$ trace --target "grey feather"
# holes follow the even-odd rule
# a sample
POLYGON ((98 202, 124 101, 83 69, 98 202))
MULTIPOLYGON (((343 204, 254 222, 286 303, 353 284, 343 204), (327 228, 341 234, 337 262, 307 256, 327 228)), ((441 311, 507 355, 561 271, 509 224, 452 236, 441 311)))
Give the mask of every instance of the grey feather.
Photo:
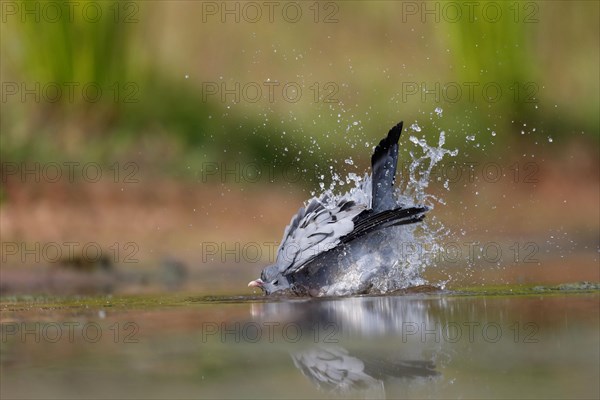
POLYGON ((340 244, 342 238, 352 232, 354 228, 354 218, 367 209, 366 205, 343 199, 334 206, 327 205, 323 199, 312 198, 306 207, 301 208, 298 213, 294 216, 285 231, 284 236, 277 253, 276 264, 280 273, 288 275, 297 271, 304 265, 318 255, 331 249, 340 244))
POLYGON ((394 208, 396 205, 393 195, 393 190, 398 159, 398 141, 402 131, 403 123, 402 121, 390 130, 386 137, 380 141, 373 154, 371 159, 372 167, 372 207, 373 211, 378 212, 394 208))

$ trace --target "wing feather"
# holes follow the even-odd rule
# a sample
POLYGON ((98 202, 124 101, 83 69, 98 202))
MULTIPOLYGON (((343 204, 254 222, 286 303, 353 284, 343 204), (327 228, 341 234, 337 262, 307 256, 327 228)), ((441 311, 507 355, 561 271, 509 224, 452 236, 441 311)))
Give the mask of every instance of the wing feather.
POLYGON ((278 250, 276 263, 280 272, 287 275, 295 272, 308 262, 318 255, 333 248, 339 244, 342 238, 352 232, 354 228, 354 218, 364 211, 368 207, 364 204, 358 204, 354 201, 345 199, 340 200, 337 204, 328 204, 328 197, 312 198, 306 207, 301 208, 291 220, 284 233, 283 239, 278 250))

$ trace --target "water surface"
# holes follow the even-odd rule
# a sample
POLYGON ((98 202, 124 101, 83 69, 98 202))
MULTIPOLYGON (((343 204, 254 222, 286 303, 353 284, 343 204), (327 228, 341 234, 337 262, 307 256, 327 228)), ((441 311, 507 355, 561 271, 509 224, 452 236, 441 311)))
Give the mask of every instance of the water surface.
POLYGON ((387 296, 328 299, 267 299, 260 297, 104 297, 73 299, 34 299, 2 302, 1 398, 411 398, 599 398, 599 291, 561 290, 537 288, 514 294, 510 289, 484 293, 430 291, 387 296))

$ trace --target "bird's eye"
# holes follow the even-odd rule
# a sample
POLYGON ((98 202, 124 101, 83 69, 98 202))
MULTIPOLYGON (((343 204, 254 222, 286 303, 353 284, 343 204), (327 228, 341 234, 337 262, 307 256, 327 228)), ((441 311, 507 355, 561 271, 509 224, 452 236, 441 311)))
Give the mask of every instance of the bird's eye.
POLYGON ((273 285, 277 285, 278 283, 278 279, 274 280, 272 283, 273 285))

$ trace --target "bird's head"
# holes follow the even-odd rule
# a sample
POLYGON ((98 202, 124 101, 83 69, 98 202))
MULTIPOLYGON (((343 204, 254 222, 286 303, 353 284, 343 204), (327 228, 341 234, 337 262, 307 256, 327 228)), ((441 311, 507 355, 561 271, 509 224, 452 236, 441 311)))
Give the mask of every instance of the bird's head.
POLYGON ((258 287, 264 291, 268 295, 275 292, 287 289, 289 289, 289 283, 286 277, 283 276, 276 264, 263 268, 260 278, 249 282, 248 287, 258 287))

